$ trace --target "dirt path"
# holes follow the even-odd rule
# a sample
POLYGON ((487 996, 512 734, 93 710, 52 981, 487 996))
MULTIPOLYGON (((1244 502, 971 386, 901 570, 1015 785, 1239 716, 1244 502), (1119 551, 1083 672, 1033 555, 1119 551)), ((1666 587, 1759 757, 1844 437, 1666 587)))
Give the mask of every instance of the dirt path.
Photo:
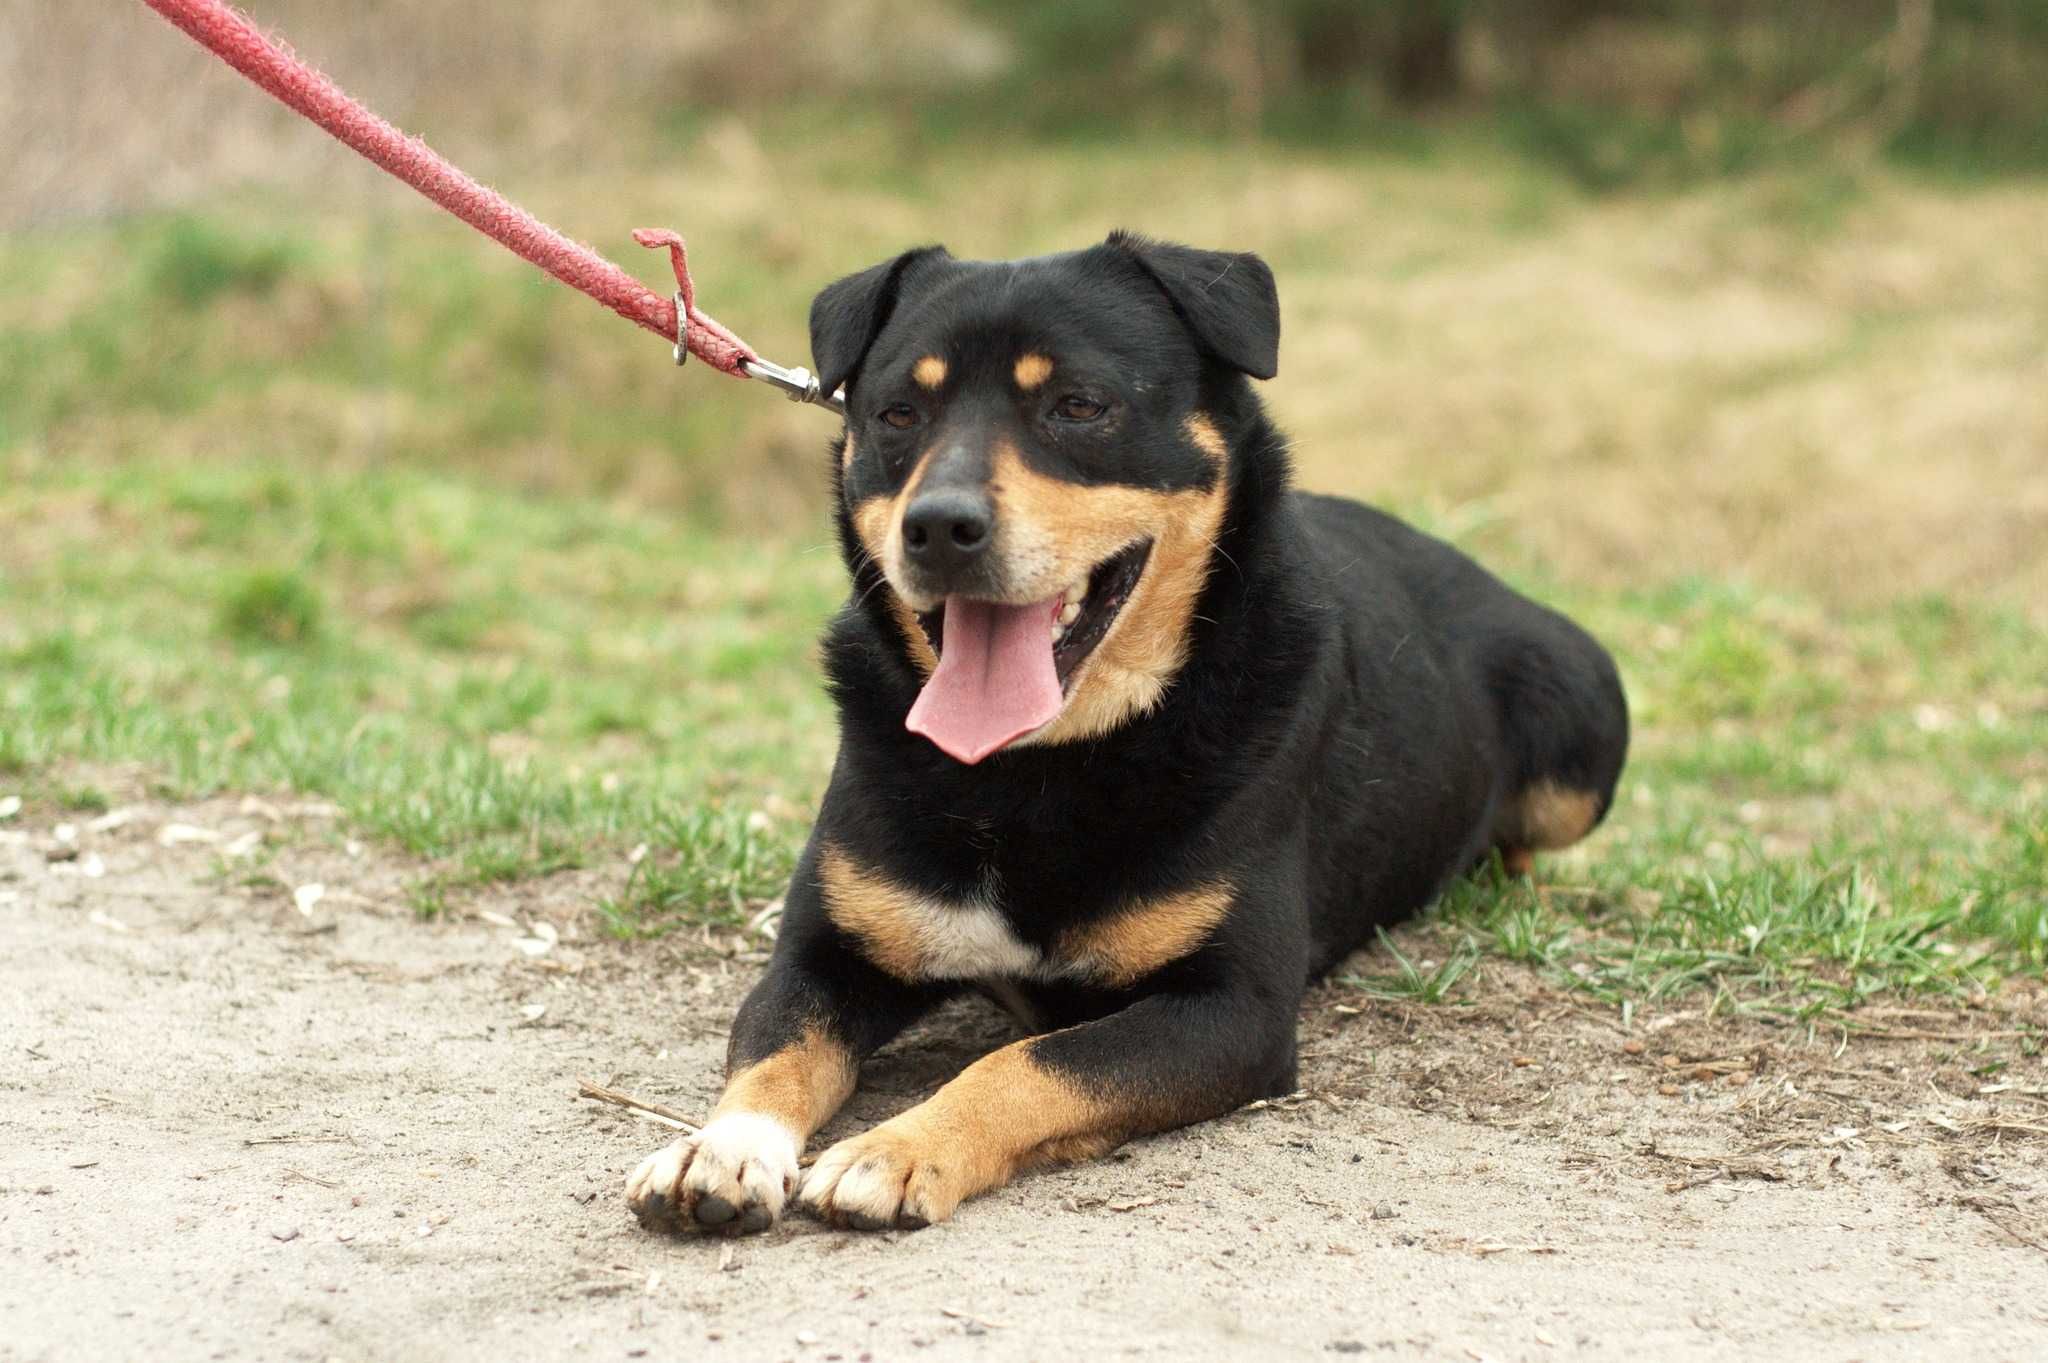
MULTIPOLYGON (((1511 975, 1481 1007, 1407 1010, 1328 988, 1303 1013, 1306 1097, 1134 1145, 1110 1162, 1033 1177, 927 1232, 866 1237, 799 1221, 739 1244, 645 1235, 618 1202, 624 1171, 665 1137, 653 1125, 572 1096, 585 1075, 697 1113, 711 1104, 729 1011, 754 970, 741 943, 621 947, 579 939, 575 924, 595 877, 525 887, 474 906, 518 921, 423 925, 395 907, 402 868, 348 848, 320 812, 221 801, 179 809, 137 804, 119 827, 78 829, 75 858, 34 809, 0 825, 0 1359, 654 1358, 819 1359, 1317 1356, 1447 1359, 2041 1359, 2048 1346, 2048 1063, 2005 1038, 1985 1043, 2002 1070, 1945 1042, 1822 1040, 1673 1013, 1637 1019, 1638 1054, 1612 1022, 1511 975), (275 884, 237 887, 215 867, 244 833, 276 843, 275 884), (316 881, 327 893, 302 914, 288 888, 316 881), (526 931, 539 919, 563 930, 553 947, 526 931)), ((962 1007, 878 1057, 832 1136, 887 1116, 1004 1033, 994 1014, 962 1007)), ((1895 1029, 2008 1031, 2048 1014, 2038 993, 1988 1011, 1893 1021, 1895 1029)))

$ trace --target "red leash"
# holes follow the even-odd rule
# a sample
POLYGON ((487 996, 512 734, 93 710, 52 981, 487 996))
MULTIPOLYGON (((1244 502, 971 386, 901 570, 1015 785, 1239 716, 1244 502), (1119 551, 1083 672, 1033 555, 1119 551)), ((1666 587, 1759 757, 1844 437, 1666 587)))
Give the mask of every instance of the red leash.
POLYGON ((819 395, 816 382, 804 369, 786 370, 762 360, 743 340, 697 308, 682 238, 672 231, 641 229, 632 234, 643 247, 668 247, 678 287, 675 299, 662 298, 607 258, 566 237, 470 177, 425 145, 367 110, 328 79, 262 33, 251 20, 222 0, 143 0, 149 6, 274 97, 443 208, 536 266, 637 324, 675 343, 678 364, 690 353, 729 376, 762 378, 783 388, 793 398, 838 408, 836 396, 819 395))

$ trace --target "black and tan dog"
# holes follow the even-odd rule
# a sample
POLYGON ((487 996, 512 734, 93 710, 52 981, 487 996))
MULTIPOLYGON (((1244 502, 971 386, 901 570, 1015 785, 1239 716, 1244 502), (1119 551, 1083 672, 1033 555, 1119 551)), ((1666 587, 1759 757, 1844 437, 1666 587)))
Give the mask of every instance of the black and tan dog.
POLYGON ((1511 868, 1584 836, 1606 812, 1628 742, 1626 707, 1611 660, 1579 627, 1510 590, 1456 551, 1362 505, 1290 491, 1286 447, 1246 381, 1275 374, 1280 320, 1272 274, 1257 257, 1197 250, 1120 235, 1070 255, 988 264, 921 249, 831 285, 812 306, 812 345, 823 385, 846 391, 846 434, 836 449, 840 531, 854 592, 824 641, 842 743, 816 827, 789 889, 772 963, 733 1024, 725 1094, 702 1132, 650 1156, 630 1177, 626 1197, 646 1225, 759 1231, 798 1190, 800 1149, 853 1091, 862 1059, 949 995, 980 988, 1014 1011, 1031 1035, 979 1060, 917 1107, 826 1150, 801 1181, 801 1201, 831 1221, 864 1229, 924 1226, 1033 1165, 1100 1155, 1131 1137, 1211 1117, 1295 1085, 1297 1007, 1310 980, 1496 851, 1511 868))

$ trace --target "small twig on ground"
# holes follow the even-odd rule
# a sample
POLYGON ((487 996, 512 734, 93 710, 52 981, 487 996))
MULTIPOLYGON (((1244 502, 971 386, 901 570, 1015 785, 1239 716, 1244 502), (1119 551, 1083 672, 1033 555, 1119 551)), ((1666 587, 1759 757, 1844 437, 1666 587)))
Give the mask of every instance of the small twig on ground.
POLYGON ((1996 1118, 1968 1120, 1963 1124, 1975 1130, 1995 1134, 2013 1133, 2048 1136, 2048 1126, 2012 1121, 1996 1118))
POLYGON ((701 1130, 700 1126, 676 1111, 662 1105, 644 1101, 627 1094, 604 1087, 586 1079, 578 1079, 578 1094, 580 1098, 607 1103, 642 1113, 689 1134, 696 1134, 701 1130))
POLYGON ((1857 1008, 1854 1015, 1858 1017, 1925 1018, 1943 1021, 1955 1018, 1956 1009, 1926 1009, 1886 1006, 1861 1005, 1857 1008))
POLYGON ((1966 1032, 1910 1029, 1867 1029, 1850 1027, 1854 1034, 1871 1039, 1970 1042, 1985 1040, 2006 1040, 2038 1037, 2041 1033, 2028 1029, 1993 1030, 1978 1032, 1966 1032))
POLYGON ((1977 1031, 1960 1031, 1882 1027, 1860 1022, 1851 1017, 1837 1013, 1834 1019, 1837 1025, 1862 1038, 1882 1040, 1910 1040, 1968 1042, 1984 1040, 2017 1039, 2039 1036, 2039 1030, 2026 1028, 1977 1031))
POLYGON ((1754 1178, 1775 1182, 1785 1181, 1788 1175, 1784 1167, 1776 1161, 1752 1155, 1693 1155, 1663 1150, 1650 1143, 1637 1152, 1644 1156, 1669 1162, 1700 1172, 1700 1177, 1671 1182, 1666 1185, 1666 1193, 1677 1193, 1718 1181, 1724 1178, 1754 1178))
POLYGON ((1874 1109, 1876 1105, 1868 1099, 1856 1094, 1815 1086, 1809 1086, 1804 1089, 1806 1094, 1825 1097, 1845 1105, 1857 1107, 1867 1111, 1874 1109))
POLYGON ((1724 1167, 1715 1167, 1704 1175, 1690 1179, 1668 1182, 1665 1186, 1666 1194, 1675 1194, 1717 1182, 1728 1175, 1728 1170, 1724 1167))
POLYGON ((2009 1204, 2001 1204, 1983 1197, 1972 1196, 1959 1199, 1960 1204, 1976 1211, 1995 1227, 2021 1244, 2048 1253, 2048 1244, 2010 1224, 2003 1214, 2010 1209, 2009 1204))
POLYGON ((340 1187, 339 1183, 313 1176, 297 1169, 288 1167, 284 1171, 286 1181, 297 1180, 315 1184, 328 1189, 334 1189, 340 1187))
POLYGON ((1243 1112, 1264 1110, 1270 1108, 1278 1110, 1291 1110, 1309 1101, 1313 1095, 1306 1089, 1299 1089, 1291 1093, 1273 1098, 1257 1099, 1243 1105, 1238 1111, 1243 1112))
POLYGON ((940 1313, 947 1317, 976 1324, 985 1328, 998 1329, 1008 1327, 1004 1324, 954 1308, 940 1307, 940 1313))
POLYGON ((1755 1073, 1760 1066, 1760 1057, 1743 1055, 1724 1058, 1711 1058, 1689 1061, 1682 1059, 1678 1070, 1692 1072, 1694 1078, 1705 1079, 1737 1073, 1755 1073))

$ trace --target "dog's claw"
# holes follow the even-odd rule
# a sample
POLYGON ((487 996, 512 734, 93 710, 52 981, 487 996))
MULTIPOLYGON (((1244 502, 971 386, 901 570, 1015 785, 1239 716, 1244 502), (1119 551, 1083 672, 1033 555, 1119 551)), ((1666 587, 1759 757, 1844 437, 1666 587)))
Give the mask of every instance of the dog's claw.
POLYGON ((778 1120, 745 1112, 714 1119, 703 1131, 684 1138, 646 1158, 627 1181, 626 1200, 644 1228, 661 1231, 702 1230, 751 1235, 770 1228, 780 1214, 798 1173, 798 1141, 778 1120))
POLYGON ((949 1217, 963 1196, 960 1162, 943 1154, 927 1157, 932 1143, 900 1117, 833 1146, 817 1159, 805 1181, 801 1197, 806 1208, 833 1226, 866 1232, 918 1230, 949 1217))

